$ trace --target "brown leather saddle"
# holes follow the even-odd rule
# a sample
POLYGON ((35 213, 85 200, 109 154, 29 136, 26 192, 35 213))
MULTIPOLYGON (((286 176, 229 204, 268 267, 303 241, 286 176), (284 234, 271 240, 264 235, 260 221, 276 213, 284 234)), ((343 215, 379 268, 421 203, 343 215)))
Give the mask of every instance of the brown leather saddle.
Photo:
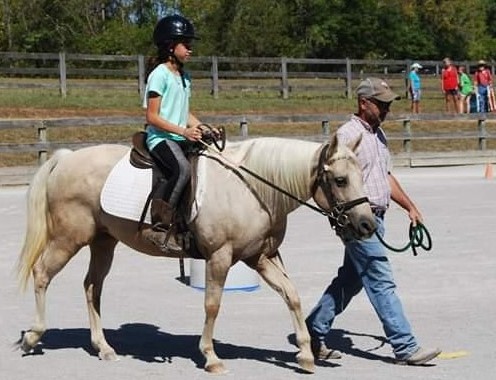
POLYGON ((132 137, 132 147, 130 155, 130 161, 131 165, 137 168, 142 169, 148 169, 154 167, 154 161, 152 157, 146 144, 146 140, 147 136, 146 132, 142 131, 137 131, 132 137))

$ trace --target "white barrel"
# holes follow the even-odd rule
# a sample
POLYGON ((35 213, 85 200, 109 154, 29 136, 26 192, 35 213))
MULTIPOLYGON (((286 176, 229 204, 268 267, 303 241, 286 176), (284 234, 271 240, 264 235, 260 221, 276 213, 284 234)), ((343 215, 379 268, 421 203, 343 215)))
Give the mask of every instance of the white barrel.
MULTIPOLYGON (((259 274, 242 262, 238 262, 230 268, 224 287, 224 291, 253 291, 259 288, 259 274)), ((190 286, 197 289, 205 290, 205 260, 190 259, 190 286)))

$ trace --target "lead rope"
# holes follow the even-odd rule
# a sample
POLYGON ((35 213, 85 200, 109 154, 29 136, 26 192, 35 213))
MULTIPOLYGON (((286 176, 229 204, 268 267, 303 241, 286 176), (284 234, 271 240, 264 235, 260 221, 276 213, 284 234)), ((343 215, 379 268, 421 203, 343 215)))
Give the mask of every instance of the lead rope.
POLYGON ((417 223, 414 227, 413 223, 410 223, 409 230, 409 240, 405 246, 400 248, 395 248, 390 245, 381 237, 377 231, 375 233, 380 242, 388 249, 394 252, 399 253, 404 252, 411 247, 414 256, 417 256, 417 248, 420 247, 426 251, 430 251, 432 248, 432 241, 431 236, 428 230, 422 223, 417 223), (424 244, 424 236, 427 240, 424 244))

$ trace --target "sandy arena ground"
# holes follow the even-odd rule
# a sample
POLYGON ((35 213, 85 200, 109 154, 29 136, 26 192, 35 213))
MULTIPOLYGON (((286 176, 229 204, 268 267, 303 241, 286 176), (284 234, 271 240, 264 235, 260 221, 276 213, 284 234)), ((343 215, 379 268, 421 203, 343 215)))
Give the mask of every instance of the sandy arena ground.
MULTIPOLYGON (((363 380, 404 379, 485 380, 494 378, 496 358, 496 254, 495 250, 496 202, 496 181, 484 178, 484 166, 442 168, 398 169, 396 175, 422 210, 434 243, 433 251, 413 257, 411 253, 390 255, 401 298, 416 335, 422 345, 442 347, 444 355, 427 366, 409 367, 390 364, 391 350, 384 340, 381 326, 364 293, 359 294, 346 311, 336 321, 330 344, 344 353, 343 358, 330 363, 319 363, 313 376, 300 373, 294 357, 296 349, 291 343, 293 331, 287 310, 281 299, 264 284, 255 292, 225 292, 215 332, 216 350, 230 372, 222 378, 243 379, 358 379, 363 380)), ((6 380, 93 379, 118 380, 153 379, 213 379, 202 369, 203 361, 197 347, 203 319, 203 293, 178 281, 179 269, 177 260, 150 258, 119 245, 112 270, 107 279, 102 302, 103 323, 108 339, 120 356, 119 362, 101 362, 90 347, 87 315, 82 285, 89 257, 87 248, 79 253, 55 279, 49 289, 47 303, 47 330, 38 355, 23 356, 11 346, 33 322, 34 306, 32 286, 25 295, 18 291, 14 270, 24 234, 26 187, 0 187, 0 301, 0 378, 6 380)), ((286 239, 281 249, 286 266, 300 294, 305 315, 310 310, 339 267, 342 257, 341 243, 329 230, 327 220, 308 209, 300 208, 291 215, 286 239)), ((408 221, 404 213, 393 206, 386 216, 388 242, 398 246, 406 242, 408 221)))

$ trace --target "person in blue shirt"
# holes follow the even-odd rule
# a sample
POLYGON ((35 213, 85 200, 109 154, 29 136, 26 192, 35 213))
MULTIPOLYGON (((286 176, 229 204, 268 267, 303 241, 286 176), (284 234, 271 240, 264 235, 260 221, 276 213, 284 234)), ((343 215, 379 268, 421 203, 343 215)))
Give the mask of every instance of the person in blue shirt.
POLYGON ((156 245, 164 252, 181 250, 178 246, 168 238, 168 231, 172 222, 174 213, 182 193, 190 178, 190 165, 185 153, 187 146, 201 139, 202 135, 201 122, 189 112, 189 100, 191 93, 191 81, 189 76, 183 69, 184 63, 189 59, 192 52, 192 43, 197 37, 192 23, 186 17, 177 14, 164 17, 158 21, 153 34, 154 43, 157 47, 158 56, 153 64, 154 68, 147 77, 144 101, 143 105, 146 110, 146 128, 147 136, 146 143, 154 160, 168 180, 160 199, 153 199, 151 204, 152 226, 142 230, 142 237, 156 245))
POLYGON ((413 63, 411 66, 411 70, 408 76, 408 90, 410 95, 411 101, 411 113, 420 113, 420 106, 419 106, 421 95, 421 81, 420 77, 418 73, 422 66, 418 63, 413 63))

